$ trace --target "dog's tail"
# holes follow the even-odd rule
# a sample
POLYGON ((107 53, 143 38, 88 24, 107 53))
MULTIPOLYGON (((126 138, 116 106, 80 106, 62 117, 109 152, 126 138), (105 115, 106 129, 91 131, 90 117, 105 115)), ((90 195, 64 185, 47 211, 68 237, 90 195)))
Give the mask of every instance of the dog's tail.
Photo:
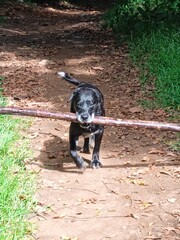
POLYGON ((58 76, 62 77, 62 78, 71 83, 77 86, 81 84, 82 82, 68 75, 67 73, 63 72, 58 72, 58 76))

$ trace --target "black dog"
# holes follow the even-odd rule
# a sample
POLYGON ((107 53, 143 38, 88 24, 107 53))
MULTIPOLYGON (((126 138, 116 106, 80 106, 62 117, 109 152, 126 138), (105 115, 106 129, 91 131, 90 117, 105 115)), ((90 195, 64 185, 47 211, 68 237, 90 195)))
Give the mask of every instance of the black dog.
POLYGON ((89 147, 90 137, 94 135, 95 137, 95 143, 92 158, 91 167, 94 168, 102 166, 102 165, 99 159, 99 152, 102 138, 104 130, 104 126, 100 125, 94 125, 92 122, 95 116, 105 116, 104 103, 103 96, 99 89, 93 85, 89 83, 82 82, 76 79, 71 77, 66 73, 62 72, 58 72, 58 75, 63 78, 67 81, 77 86, 76 90, 72 94, 69 101, 71 101, 71 107, 70 111, 73 113, 76 113, 76 116, 79 123, 72 122, 70 126, 69 138, 70 146, 70 154, 76 164, 78 168, 82 169, 85 168, 85 164, 82 158, 77 154, 76 147, 76 143, 80 135, 84 136, 84 140, 83 153, 90 153, 89 147))

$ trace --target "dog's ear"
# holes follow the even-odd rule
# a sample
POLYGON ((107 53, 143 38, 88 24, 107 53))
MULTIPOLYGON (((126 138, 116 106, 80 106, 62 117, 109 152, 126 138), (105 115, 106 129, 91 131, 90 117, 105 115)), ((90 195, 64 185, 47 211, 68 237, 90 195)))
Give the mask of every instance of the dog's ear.
POLYGON ((77 88, 71 95, 68 101, 68 103, 72 101, 75 96, 77 92, 77 88))
POLYGON ((68 101, 68 103, 71 102, 74 96, 74 93, 72 93, 68 101))
POLYGON ((97 91, 93 89, 94 94, 95 93, 97 100, 99 103, 103 103, 103 95, 98 93, 97 91))

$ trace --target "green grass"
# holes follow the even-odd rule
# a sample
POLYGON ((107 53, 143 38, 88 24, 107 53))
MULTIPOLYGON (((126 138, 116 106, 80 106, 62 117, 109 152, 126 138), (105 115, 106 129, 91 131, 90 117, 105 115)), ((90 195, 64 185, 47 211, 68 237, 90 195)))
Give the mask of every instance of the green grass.
POLYGON ((180 111, 180 43, 180 30, 176 28, 172 29, 163 27, 158 30, 154 30, 149 34, 144 34, 140 37, 136 38, 129 42, 130 54, 134 61, 134 62, 139 68, 141 72, 141 79, 143 86, 152 86, 153 92, 149 92, 149 95, 153 96, 155 100, 156 106, 174 108, 180 111))
MULTIPOLYGON (((104 27, 112 29, 116 40, 119 44, 126 42, 129 47, 130 56, 134 63, 140 70, 140 78, 144 95, 145 96, 138 101, 146 108, 165 108, 169 113, 174 115, 175 122, 179 122, 180 100, 180 30, 179 26, 180 20, 180 4, 178 0, 168 1, 153 1, 135 0, 119 1, 117 0, 115 5, 104 15, 104 27)), ((175 151, 180 151, 180 139, 177 134, 177 139, 173 142, 168 143, 170 148, 175 151)))
POLYGON ((180 133, 177 133, 177 139, 173 141, 170 141, 168 144, 170 149, 174 151, 179 152, 180 150, 180 133))
POLYGON ((180 2, 177 0, 168 1, 168 0, 151 1, 139 0, 130 0, 122 1, 116 0, 114 5, 104 16, 104 26, 112 29, 116 40, 121 44, 123 40, 128 43, 131 57, 133 58, 135 65, 139 67, 141 74, 142 87, 144 88, 146 97, 148 93, 148 99, 141 99, 144 105, 154 107, 172 108, 180 111, 180 32, 179 24, 180 22, 180 2), (151 102, 146 100, 151 98, 151 102))
MULTIPOLYGON (((31 226, 28 220, 29 213, 32 211, 34 204, 33 199, 33 195, 35 188, 35 175, 26 169, 24 162, 25 159, 29 157, 28 143, 24 139, 19 132, 27 126, 27 122, 26 122, 15 117, 7 116, 0 115, 0 240, 14 240, 27 239, 27 235, 31 233, 31 226)), ((3 98, 0 95, 0 106, 6 105, 3 98)))

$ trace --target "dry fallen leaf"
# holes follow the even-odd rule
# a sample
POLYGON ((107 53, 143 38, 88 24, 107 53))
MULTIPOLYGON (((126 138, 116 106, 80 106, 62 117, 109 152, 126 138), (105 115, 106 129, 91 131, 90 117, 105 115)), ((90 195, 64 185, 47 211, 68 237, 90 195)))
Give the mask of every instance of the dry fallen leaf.
POLYGON ((149 225, 150 228, 152 226, 156 223, 154 222, 150 222, 149 225))
POLYGON ((98 66, 96 67, 91 67, 95 70, 103 70, 105 68, 98 66))
POLYGON ((118 153, 112 153, 110 154, 106 154, 108 155, 101 157, 104 159, 115 158, 120 154, 118 153))
POLYGON ((170 234, 170 232, 174 232, 179 235, 180 235, 180 230, 176 228, 172 227, 167 227, 165 228, 167 231, 166 235, 170 234))
POLYGON ((58 216, 61 218, 63 218, 67 216, 67 213, 62 213, 58 216))
POLYGON ((180 174, 180 167, 179 167, 175 169, 174 168, 174 173, 179 174, 180 174))
POLYGON ((29 137, 31 139, 33 139, 39 136, 39 135, 38 131, 37 133, 33 133, 29 134, 28 138, 29 137))
POLYGON ((139 107, 133 107, 128 110, 132 113, 137 113, 142 112, 142 109, 139 107))
POLYGON ((141 161, 144 162, 149 162, 150 161, 150 157, 146 156, 142 158, 141 161))
POLYGON ((160 174, 163 174, 171 176, 171 173, 170 173, 166 171, 160 171, 160 174))
POLYGON ((97 199, 95 198, 91 198, 89 199, 78 199, 78 204, 76 205, 84 204, 82 203, 91 204, 96 204, 97 203, 97 199))
POLYGON ((45 179, 44 178, 42 182, 44 186, 44 187, 56 189, 60 188, 59 187, 56 183, 56 182, 45 179))
POLYGON ((128 182, 138 185, 137 184, 141 186, 147 186, 147 185, 144 180, 140 180, 132 179, 128 182))
POLYGON ((168 198, 167 201, 171 203, 175 203, 177 199, 175 198, 168 198))
POLYGON ((46 219, 40 216, 39 218, 38 216, 38 220, 41 221, 45 221, 46 219))
POLYGON ((143 210, 149 208, 147 207, 151 207, 153 204, 152 202, 141 202, 140 206, 139 204, 139 209, 143 210))
POLYGON ((62 236, 61 239, 64 240, 78 240, 78 238, 76 237, 62 236))
POLYGON ((116 210, 111 208, 110 208, 109 207, 108 212, 116 212, 116 210))
POLYGON ((142 186, 147 186, 147 185, 143 179, 142 181, 138 181, 138 184, 142 186))
POLYGON ((95 209, 96 213, 95 211, 95 216, 98 216, 101 212, 101 208, 97 208, 95 209))
POLYGON ((138 215, 131 213, 130 216, 131 217, 135 219, 139 219, 140 217, 138 215))
POLYGON ((167 156, 177 157, 176 156, 176 154, 172 152, 167 152, 167 156))
POLYGON ((180 209, 176 209, 172 211, 171 214, 172 215, 175 217, 179 218, 179 223, 180 221, 180 209))
POLYGON ((39 215, 44 214, 42 213, 47 213, 47 206, 41 205, 43 206, 37 205, 35 209, 36 214, 39 215))
POLYGON ((152 154, 164 154, 165 152, 161 150, 155 149, 153 149, 147 153, 152 154))

